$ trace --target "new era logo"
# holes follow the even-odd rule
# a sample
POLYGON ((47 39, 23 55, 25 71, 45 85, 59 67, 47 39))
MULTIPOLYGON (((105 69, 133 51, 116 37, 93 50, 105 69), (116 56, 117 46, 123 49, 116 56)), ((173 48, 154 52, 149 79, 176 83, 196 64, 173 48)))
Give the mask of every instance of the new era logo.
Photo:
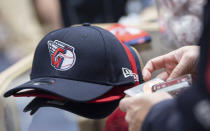
POLYGON ((132 77, 133 77, 135 81, 139 81, 139 79, 138 75, 132 72, 133 71, 127 68, 122 68, 122 71, 125 78, 132 77))

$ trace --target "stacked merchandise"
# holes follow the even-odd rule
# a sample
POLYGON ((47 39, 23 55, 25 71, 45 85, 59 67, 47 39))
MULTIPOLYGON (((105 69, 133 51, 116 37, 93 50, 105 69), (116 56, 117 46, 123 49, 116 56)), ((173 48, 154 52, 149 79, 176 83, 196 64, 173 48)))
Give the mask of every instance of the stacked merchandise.
POLYGON ((93 119, 98 119, 103 118, 111 114, 115 110, 118 105, 120 100, 125 96, 124 90, 135 86, 142 82, 141 69, 140 63, 136 52, 132 48, 121 42, 111 33, 101 28, 87 24, 82 25, 84 26, 78 26, 60 29, 47 34, 40 42, 36 49, 33 62, 31 75, 30 76, 31 80, 19 86, 8 91, 3 95, 6 97, 12 96, 19 97, 35 97, 24 109, 25 112, 29 111, 33 114, 42 107, 53 107, 62 109, 76 114, 82 116, 93 119))

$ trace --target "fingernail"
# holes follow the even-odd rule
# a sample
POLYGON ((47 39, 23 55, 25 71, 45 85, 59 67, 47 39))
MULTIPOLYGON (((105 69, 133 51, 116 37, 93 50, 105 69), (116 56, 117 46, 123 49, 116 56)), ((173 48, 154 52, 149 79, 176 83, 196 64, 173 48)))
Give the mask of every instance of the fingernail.
POLYGON ((171 77, 166 80, 169 81, 167 80, 172 80, 172 79, 171 77))
POLYGON ((144 81, 148 81, 150 79, 150 75, 146 70, 145 73, 143 75, 143 79, 144 81))
POLYGON ((143 76, 143 80, 146 81, 147 81, 148 78, 145 76, 143 76))

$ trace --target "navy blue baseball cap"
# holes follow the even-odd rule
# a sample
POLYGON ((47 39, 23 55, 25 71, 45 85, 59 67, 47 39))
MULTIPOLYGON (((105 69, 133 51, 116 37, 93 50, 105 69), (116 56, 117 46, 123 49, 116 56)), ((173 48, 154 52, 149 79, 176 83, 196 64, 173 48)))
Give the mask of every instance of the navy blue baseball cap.
MULTIPOLYGON (((124 95, 118 93, 120 92, 124 92, 122 91, 129 88, 133 86, 121 86, 119 87, 115 87, 102 96, 98 98, 91 101, 85 102, 78 102, 70 101, 61 97, 57 96, 54 95, 47 92, 36 90, 32 90, 22 91, 15 94, 12 96, 19 97, 36 97, 25 107, 24 112, 25 112, 29 111, 32 116, 38 110, 42 107, 53 107, 65 110, 76 114, 81 116, 93 119, 98 119, 103 118, 107 116, 113 112, 116 107, 117 107, 120 100, 124 95)), ((138 53, 133 50, 133 48, 123 45, 124 46, 128 56, 131 64, 132 72, 136 73, 139 77, 139 82, 137 79, 135 83, 135 84, 142 83, 141 79, 141 69, 140 62, 136 53, 138 53)))
POLYGON ((131 65, 127 54, 123 46, 120 42, 114 35, 107 31, 99 27, 91 26, 87 24, 83 26, 78 26, 60 29, 52 32, 46 35, 40 42, 36 49, 33 62, 31 75, 30 76, 31 80, 17 87, 6 92, 4 95, 6 97, 10 96, 24 89, 32 89, 44 91, 64 98, 73 101, 84 102, 93 100, 105 94, 111 90, 115 87, 123 86, 128 85, 133 85, 135 82, 133 75, 129 72, 125 72, 124 70, 131 71, 131 65))
POLYGON ((116 107, 117 107, 120 100, 120 99, 108 102, 102 103, 89 103, 77 102, 61 100, 51 99, 46 98, 42 98, 36 97, 24 108, 24 112, 30 112, 31 116, 32 115, 38 111, 41 107, 53 107, 57 108, 70 112, 72 112, 81 116, 92 119, 100 119, 105 117, 112 113, 116 107))
MULTIPOLYGON (((33 96, 37 97, 35 98, 25 107, 24 112, 28 112, 32 115, 38 111, 41 107, 53 107, 57 108, 74 113, 81 116, 92 119, 100 119, 105 117, 112 113, 117 106, 121 98, 121 97, 116 96, 116 92, 119 92, 119 87, 115 87, 104 95, 97 99, 92 101, 84 102, 76 102, 67 100, 61 97, 55 96, 46 92, 40 92, 36 90, 30 90, 18 93, 17 93, 13 96, 20 97, 29 97, 33 96)), ((137 69, 137 74, 141 77, 141 69, 140 62, 136 53, 131 47, 126 47, 130 50, 126 50, 128 51, 132 54, 129 58, 130 62, 134 68, 132 69, 137 69)), ((120 87, 120 89, 122 88, 122 90, 129 87, 120 87)), ((139 78, 139 83, 142 83, 141 79, 143 78, 139 78)))

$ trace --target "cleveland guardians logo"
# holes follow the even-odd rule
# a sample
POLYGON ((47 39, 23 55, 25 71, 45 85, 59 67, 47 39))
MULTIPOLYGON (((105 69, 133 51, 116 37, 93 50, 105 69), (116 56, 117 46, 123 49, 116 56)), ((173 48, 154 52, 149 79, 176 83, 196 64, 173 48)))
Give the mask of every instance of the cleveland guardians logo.
POLYGON ((74 65, 76 60, 76 56, 74 52, 74 47, 71 46, 66 44, 63 42, 57 40, 53 41, 51 41, 49 40, 47 44, 48 44, 48 47, 51 58, 51 64, 56 70, 63 71, 69 70, 74 65))

